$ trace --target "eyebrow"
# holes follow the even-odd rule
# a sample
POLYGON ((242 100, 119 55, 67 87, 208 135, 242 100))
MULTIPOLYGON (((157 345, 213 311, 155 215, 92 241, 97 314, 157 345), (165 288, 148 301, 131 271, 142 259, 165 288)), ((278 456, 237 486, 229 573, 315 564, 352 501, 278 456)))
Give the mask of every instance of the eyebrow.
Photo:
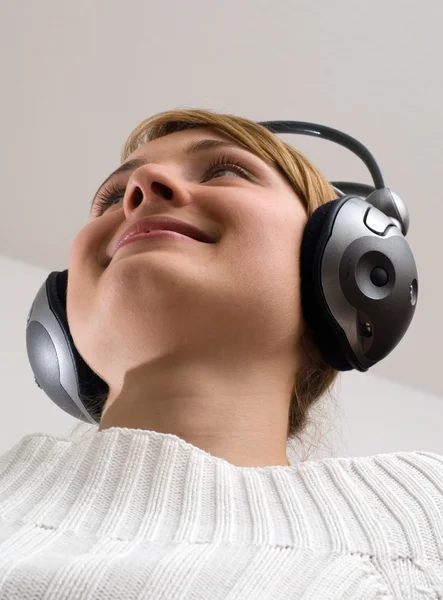
MULTIPOLYGON (((190 156, 202 151, 217 148, 228 148, 226 147, 241 149, 253 154, 249 149, 233 141, 229 141, 214 139, 203 139, 191 141, 182 150, 182 154, 186 156, 190 156)), ((112 179, 118 175, 128 172, 132 172, 133 170, 151 162, 150 158, 147 156, 140 156, 124 163, 109 175, 105 181, 100 186, 94 196, 91 205, 91 211, 98 195, 104 186, 112 179)))

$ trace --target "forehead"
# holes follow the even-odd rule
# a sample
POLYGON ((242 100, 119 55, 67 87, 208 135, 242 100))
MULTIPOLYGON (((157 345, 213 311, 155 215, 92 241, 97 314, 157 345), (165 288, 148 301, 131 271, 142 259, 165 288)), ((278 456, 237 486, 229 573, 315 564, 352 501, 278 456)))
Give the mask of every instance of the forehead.
POLYGON ((236 140, 223 133, 216 130, 210 127, 199 127, 192 129, 171 133, 142 144, 127 157, 125 161, 142 156, 150 155, 155 156, 157 160, 170 156, 180 154, 187 144, 193 141, 204 139, 220 140, 228 142, 246 150, 252 153, 251 151, 236 140))

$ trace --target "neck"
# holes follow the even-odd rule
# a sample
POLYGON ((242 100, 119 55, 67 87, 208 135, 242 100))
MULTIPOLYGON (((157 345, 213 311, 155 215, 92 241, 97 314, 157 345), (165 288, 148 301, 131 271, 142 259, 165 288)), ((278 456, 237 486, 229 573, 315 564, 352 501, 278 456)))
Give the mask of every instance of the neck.
POLYGON ((256 371, 253 379, 248 386, 242 373, 242 385, 234 388, 232 378, 226 376, 220 382, 208 381, 202 374, 193 373, 193 382, 198 381, 198 390, 186 386, 189 377, 177 377, 178 384, 168 378, 153 380, 143 382, 127 379, 119 392, 111 388, 100 422, 99 431, 113 427, 148 430, 173 434, 214 456, 224 459, 234 465, 246 467, 289 466, 286 454, 287 429, 290 389, 285 389, 275 381, 260 381, 256 371))

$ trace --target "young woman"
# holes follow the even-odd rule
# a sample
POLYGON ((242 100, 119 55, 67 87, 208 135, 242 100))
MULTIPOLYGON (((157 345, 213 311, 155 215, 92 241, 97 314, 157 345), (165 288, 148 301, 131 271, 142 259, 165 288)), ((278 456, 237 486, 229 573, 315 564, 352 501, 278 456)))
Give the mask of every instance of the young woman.
POLYGON ((0 459, 0 598, 239 599, 425 599, 443 594, 443 457, 424 452, 407 452, 352 459, 339 458, 288 465, 286 443, 303 432, 312 406, 330 389, 338 373, 319 354, 303 319, 300 295, 300 247, 305 226, 314 210, 338 196, 326 179, 305 157, 258 124, 240 117, 196 109, 165 112, 142 122, 130 135, 122 152, 122 166, 104 182, 95 195, 89 219, 73 241, 69 262, 66 305, 70 334, 81 357, 109 387, 109 393, 96 399, 99 426, 92 436, 79 439, 29 435, 0 459))

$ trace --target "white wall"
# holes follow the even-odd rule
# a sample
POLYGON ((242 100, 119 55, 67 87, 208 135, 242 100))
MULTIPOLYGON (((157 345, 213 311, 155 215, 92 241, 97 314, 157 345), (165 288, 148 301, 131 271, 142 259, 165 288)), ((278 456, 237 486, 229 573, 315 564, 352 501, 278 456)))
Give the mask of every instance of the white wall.
MULTIPOLYGON (((309 428, 305 446, 294 455, 292 447, 288 449, 290 459, 304 458, 306 449, 310 451, 310 459, 334 456, 363 456, 388 452, 422 450, 443 454, 443 399, 410 387, 372 376, 370 372, 360 373, 354 371, 341 374, 335 387, 333 400, 327 398, 312 415, 318 426, 309 428), (317 449, 313 452, 309 448, 309 439, 315 444, 317 449)), ((0 397, 0 454, 8 449, 26 434, 40 432, 60 436, 68 435, 78 422, 55 406, 35 384, 32 371, 27 358, 25 337, 26 317, 36 293, 49 272, 0 256, 0 278, 1 284, 0 305, 1 336, 0 359, 0 379, 4 385, 0 397)), ((86 424, 78 430, 85 433, 91 428, 86 424)))

